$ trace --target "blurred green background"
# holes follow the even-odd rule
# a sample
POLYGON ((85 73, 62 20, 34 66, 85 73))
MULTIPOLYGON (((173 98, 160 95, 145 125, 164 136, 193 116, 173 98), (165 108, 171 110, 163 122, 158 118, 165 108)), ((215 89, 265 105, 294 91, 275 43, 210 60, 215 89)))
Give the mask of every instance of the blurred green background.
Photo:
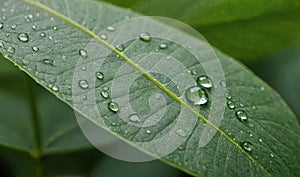
MULTIPOLYGON (((300 114, 300 43, 295 39, 299 39, 300 30, 296 32, 300 25, 298 12, 293 10, 291 15, 282 10, 274 11, 260 19, 255 13, 245 12, 242 20, 234 21, 237 17, 233 16, 227 19, 207 17, 211 14, 215 14, 219 9, 218 5, 211 5, 210 9, 201 14, 197 14, 197 9, 189 9, 193 12, 182 11, 186 14, 181 16, 175 11, 166 12, 167 8, 173 9, 167 5, 174 2, 177 7, 183 6, 183 1, 167 1, 163 3, 153 0, 148 5, 143 1, 128 0, 126 1, 110 0, 116 4, 128 7, 149 15, 161 15, 174 17, 190 24, 199 31, 216 47, 238 59, 250 68, 277 91, 289 105, 299 120, 300 114), (254 17, 253 21, 244 19, 254 17), (269 24, 262 28, 263 23, 269 24), (288 34, 281 37, 281 33, 288 34), (205 20, 194 20, 201 18, 205 20), (160 8, 156 8, 159 4, 160 8)), ((0 122, 10 123, 0 127, 4 131, 11 132, 11 136, 23 143, 29 151, 33 149, 30 145, 28 136, 33 136, 28 120, 32 114, 31 101, 33 92, 38 105, 37 111, 40 117, 45 120, 49 119, 77 126, 76 119, 72 110, 45 90, 36 84, 10 62, 0 56, 0 122), (15 134, 14 129, 20 130, 21 134, 15 134)), ((140 177, 184 177, 189 176, 158 161, 142 163, 131 163, 119 161, 105 155, 92 147, 86 148, 87 142, 78 130, 72 130, 69 137, 74 138, 79 137, 85 148, 76 147, 74 150, 54 155, 55 149, 41 159, 44 176, 90 176, 117 177, 121 176, 140 177)), ((5 146, 0 147, 0 177, 20 176, 29 177, 34 176, 37 162, 15 145, 13 149, 5 146)), ((52 126, 51 122, 44 121, 43 126, 50 132, 55 132, 60 128, 52 126)), ((197 4, 200 8, 209 3, 204 0, 202 5, 197 4)), ((18 144, 12 141, 7 146, 18 144)), ((72 150, 72 143, 70 143, 68 148, 72 150)), ((62 141, 52 143, 64 143, 62 141)))

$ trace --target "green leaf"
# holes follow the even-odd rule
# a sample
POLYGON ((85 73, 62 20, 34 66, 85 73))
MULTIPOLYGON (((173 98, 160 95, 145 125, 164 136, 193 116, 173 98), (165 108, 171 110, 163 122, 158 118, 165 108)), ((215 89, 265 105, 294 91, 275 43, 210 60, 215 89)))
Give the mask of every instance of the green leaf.
POLYGON ((145 1, 139 0, 129 0, 125 1, 111 0, 105 0, 124 7, 128 7, 143 14, 174 18, 189 24, 198 30, 211 44, 234 57, 243 60, 256 60, 262 57, 270 55, 275 52, 287 47, 291 44, 300 42, 300 24, 299 20, 300 4, 298 0, 283 0, 277 1, 269 0, 265 1, 255 0, 250 0, 241 2, 233 0, 220 1, 207 1, 181 0, 169 0, 165 1, 155 0, 149 0, 145 1))
MULTIPOLYGON (((190 35, 159 22, 148 18, 139 21, 138 26, 132 26, 112 31, 105 28, 138 15, 136 13, 99 2, 79 0, 67 1, 56 0, 52 1, 43 0, 39 2, 31 0, 21 2, 16 0, 8 1, 2 1, 3 7, 0 15, 5 17, 0 34, 0 38, 4 46, 0 50, 2 54, 33 78, 37 82, 74 109, 84 115, 95 125, 103 128, 129 143, 159 140, 170 132, 172 136, 160 143, 170 144, 179 143, 173 139, 184 139, 181 145, 161 160, 192 175, 203 176, 299 176, 299 137, 300 129, 296 118, 279 96, 268 86, 242 65, 220 52, 212 53, 203 40, 190 35), (205 74, 212 78, 214 87, 205 91, 209 97, 209 103, 201 107, 193 105, 186 101, 185 93, 186 89, 196 85, 197 76, 205 74), (134 111, 142 118, 151 118, 151 114, 158 116, 161 110, 165 110, 157 124, 145 128, 131 125, 119 117, 128 103, 119 102, 119 112, 116 106, 108 104, 117 100, 121 101, 124 96, 130 97, 129 103, 134 111), (141 33, 153 29, 157 30, 159 35, 167 35, 160 38, 153 36, 150 42, 145 33, 142 41, 137 37, 141 33), (102 86, 109 87, 109 99, 101 98, 102 86), (135 37, 121 43, 113 43, 120 37, 127 37, 135 33, 135 37), (215 94, 218 90, 225 91, 227 88, 227 98, 222 94, 215 94), (127 82, 132 74, 139 74, 132 82, 127 82), (214 78, 215 75, 221 74, 223 69, 225 78, 214 78), (100 70, 104 75, 103 79, 96 80, 100 70), (121 89, 128 87, 129 94, 125 96, 121 89), (157 50, 162 43, 167 43, 168 47, 157 50), (95 97, 96 101, 94 105, 90 105, 89 99, 95 97), (123 45, 127 49, 114 48, 116 44, 123 45), (93 108, 99 109, 99 115, 93 114, 93 108), (201 57, 193 55, 191 51, 201 53, 201 57), (165 39, 171 36, 176 37, 174 41, 165 39), (213 59, 218 59, 222 67, 218 69, 218 63, 213 59), (227 108, 227 104, 234 105, 234 109, 227 108), (179 40, 184 40, 184 45, 178 45, 179 40), (159 72, 151 72, 153 69, 160 69, 159 72), (178 128, 178 123, 185 125, 178 128), (97 72, 92 70, 96 66, 97 72), (188 76, 181 79, 181 75, 188 76), (161 57, 159 54, 170 57, 161 57), (156 98, 164 100, 155 101, 156 98), (100 123, 101 119, 106 125, 100 123), (194 123, 192 127, 188 123, 194 123), (224 112, 217 110, 221 108, 224 112)), ((149 152, 153 155, 160 155, 165 146, 149 152)), ((50 145, 42 146, 37 142, 37 148, 48 147, 52 150, 58 150, 50 145)), ((150 150, 139 144, 134 144, 138 149, 150 150)), ((76 141, 74 146, 82 146, 81 142, 76 141)), ((57 147, 59 150, 62 144, 58 143, 57 147)), ((4 138, 2 144, 6 143, 4 138)))

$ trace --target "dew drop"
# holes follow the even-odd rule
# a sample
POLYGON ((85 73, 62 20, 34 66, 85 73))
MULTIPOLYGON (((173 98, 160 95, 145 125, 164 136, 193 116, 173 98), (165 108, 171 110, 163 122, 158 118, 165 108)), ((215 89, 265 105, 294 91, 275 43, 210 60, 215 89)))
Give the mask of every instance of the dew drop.
POLYGON ((206 76, 203 75, 203 76, 198 77, 197 82, 199 85, 205 88, 211 88, 213 85, 211 79, 206 76))
POLYGON ((271 153, 270 156, 273 157, 275 156, 271 153))
POLYGON ((87 56, 87 52, 85 50, 81 49, 79 51, 79 55, 84 58, 88 57, 87 56))
POLYGON ((145 42, 150 42, 151 40, 151 35, 149 33, 145 32, 144 32, 140 34, 139 39, 145 42))
POLYGON ((2 22, 0 22, 0 28, 1 30, 4 26, 4 23, 2 22))
POLYGON ((79 86, 83 89, 87 89, 89 86, 88 82, 86 81, 88 80, 80 80, 79 82, 79 86))
POLYGON ((45 37, 46 35, 46 33, 42 32, 40 35, 41 37, 45 37))
POLYGON ((163 43, 159 45, 159 48, 162 49, 167 49, 168 47, 169 46, 165 43, 163 43))
POLYGON ((23 59, 22 62, 22 64, 26 66, 30 64, 29 60, 23 59))
POLYGON ((134 114, 132 114, 129 118, 130 121, 133 122, 140 122, 140 119, 138 115, 134 114))
POLYGON ((12 25, 11 28, 13 30, 15 30, 17 26, 16 25, 12 25))
POLYGON ((14 54, 15 52, 15 48, 11 47, 8 47, 7 50, 7 52, 11 53, 9 54, 14 54))
POLYGON ((108 39, 108 36, 105 34, 101 34, 100 37, 101 39, 106 40, 108 39))
POLYGON ((261 144, 263 141, 260 137, 258 140, 261 144))
POLYGON ((36 30, 36 26, 34 24, 32 27, 33 30, 36 30))
POLYGON ((125 49, 123 45, 121 44, 122 45, 117 45, 115 48, 119 51, 121 52, 125 50, 123 49, 125 49))
POLYGON ((53 66, 53 62, 54 64, 53 60, 49 59, 43 59, 43 63, 50 66, 53 66))
POLYGON ((245 141, 241 143, 241 147, 247 152, 250 153, 253 151, 253 147, 252 143, 245 141))
POLYGON ((96 72, 96 75, 97 79, 102 80, 104 79, 104 76, 102 72, 96 72))
POLYGON ((196 69, 193 69, 189 72, 193 75, 196 75, 197 73, 196 69))
POLYGON ((55 84, 52 88, 52 89, 54 92, 58 92, 59 90, 58 86, 55 86, 55 84))
POLYGON ((147 135, 148 134, 151 134, 151 131, 150 130, 146 130, 147 135))
POLYGON ((57 30, 59 29, 55 26, 54 25, 53 30, 57 30))
POLYGON ((111 32, 115 30, 116 29, 112 26, 108 26, 107 29, 107 30, 111 32))
POLYGON ((234 102, 230 101, 228 101, 227 104, 228 108, 231 109, 235 109, 235 105, 234 102))
POLYGON ((103 88, 104 91, 108 91, 109 89, 109 87, 105 86, 103 88))
POLYGON ((107 92, 101 92, 101 95, 104 99, 108 99, 109 97, 109 93, 107 92))
POLYGON ((236 117, 239 121, 244 122, 248 120, 248 118, 246 112, 242 110, 240 110, 235 113, 236 117))
POLYGON ((4 47, 4 43, 0 41, 0 48, 3 48, 4 47))
POLYGON ((186 132, 182 129, 178 129, 177 131, 176 129, 176 134, 182 137, 185 137, 186 136, 186 132))
POLYGON ((119 110, 119 105, 116 103, 112 102, 108 104, 109 111, 110 110, 113 112, 118 112, 119 110))
POLYGON ((222 87, 226 87, 227 85, 225 80, 222 80, 220 83, 220 84, 222 87))
POLYGON ((39 50, 39 48, 37 47, 32 47, 32 49, 34 52, 38 52, 39 50))
POLYGON ((208 96, 206 92, 204 92, 206 91, 197 86, 192 86, 194 87, 190 87, 185 93, 186 99, 194 105, 203 105, 207 103, 208 101, 208 96))
POLYGON ((28 18, 32 19, 34 17, 32 16, 34 15, 30 14, 29 13, 28 18))
POLYGON ((18 39, 22 42, 28 42, 29 40, 29 36, 25 33, 21 33, 18 35, 18 39))

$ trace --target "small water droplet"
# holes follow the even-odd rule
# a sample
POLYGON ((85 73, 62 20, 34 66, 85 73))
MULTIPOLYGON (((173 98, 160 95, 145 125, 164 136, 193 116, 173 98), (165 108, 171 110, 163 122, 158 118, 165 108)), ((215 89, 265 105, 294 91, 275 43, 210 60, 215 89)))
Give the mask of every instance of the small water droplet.
POLYGON ((53 37, 51 36, 48 37, 49 40, 53 40, 53 37))
POLYGON ((220 84, 222 87, 226 87, 227 85, 225 80, 222 80, 220 83, 220 84))
POLYGON ((39 50, 39 48, 37 47, 32 47, 32 49, 34 52, 38 52, 39 50))
POLYGON ((240 110, 235 113, 236 117, 239 121, 244 122, 248 120, 248 118, 246 112, 242 110, 240 110))
POLYGON ((28 42, 29 40, 29 36, 25 33, 21 33, 18 35, 18 39, 22 42, 28 42))
POLYGON ((192 86, 194 87, 190 87, 185 93, 186 99, 194 105, 203 105, 207 103, 208 101, 208 96, 206 92, 204 92, 206 91, 197 86, 192 86))
POLYGON ((145 32, 144 32, 140 34, 139 39, 145 42, 150 42, 151 40, 151 35, 149 33, 145 32))
POLYGON ((119 110, 119 105, 116 103, 112 102, 108 104, 109 111, 110 110, 113 112, 118 112, 119 110))
POLYGON ((109 97, 109 93, 107 92, 101 92, 101 95, 104 99, 108 99, 109 97))
POLYGON ((129 118, 130 121, 133 122, 140 122, 140 119, 138 115, 134 114, 132 114, 129 118))
POLYGON ((49 59, 43 59, 43 63, 50 66, 53 66, 53 62, 54 64, 53 60, 49 59))
POLYGON ((30 64, 30 61, 25 59, 22 59, 22 64, 26 66, 30 64))
POLYGON ((203 75, 203 76, 198 77, 197 82, 199 85, 205 88, 211 88, 213 85, 211 79, 206 76, 203 75))
POLYGON ((108 39, 108 36, 105 34, 101 34, 100 37, 101 39, 106 40, 108 39))
POLYGON ((264 86, 260 87, 260 90, 264 91, 266 89, 263 87, 264 86))
POLYGON ((167 49, 168 47, 169 46, 165 43, 163 43, 159 45, 159 48, 162 49, 167 49))
POLYGON ((258 140, 261 144, 263 141, 260 137, 258 140))
POLYGON ((32 27, 33 30, 36 30, 36 26, 34 24, 32 27))
POLYGON ((4 43, 0 41, 0 48, 3 48, 4 47, 4 43))
POLYGON ((270 156, 273 157, 275 156, 271 153, 270 156))
POLYGON ((121 43, 119 46, 118 44, 115 48, 119 51, 121 52, 124 51, 125 48, 124 47, 121 43))
POLYGON ((104 76, 102 72, 96 72, 96 75, 97 79, 102 80, 104 79, 104 76))
POLYGON ((55 26, 54 25, 53 30, 57 30, 59 29, 55 26))
POLYGON ((86 95, 82 97, 83 100, 87 100, 87 96, 86 95))
POLYGON ((4 26, 4 23, 2 22, 0 22, 0 28, 1 30, 4 26))
POLYGON ((46 35, 46 33, 42 32, 40 35, 41 37, 45 37, 46 35))
POLYGON ((253 134, 250 133, 249 136, 252 137, 253 137, 253 134))
POLYGON ((54 92, 58 92, 59 90, 58 86, 55 86, 55 84, 52 88, 52 89, 54 92))
POLYGON ((193 69, 189 72, 193 75, 196 75, 197 73, 196 69, 193 69))
POLYGON ((235 105, 234 102, 230 101, 228 101, 227 104, 228 108, 233 109, 235 109, 235 105))
POLYGON ((30 15, 29 13, 28 18, 33 19, 33 15, 31 13, 30 15))
POLYGON ((241 147, 247 152, 250 153, 253 151, 253 147, 252 143, 245 141, 241 143, 241 147))
POLYGON ((185 130, 181 129, 177 129, 179 130, 176 130, 176 134, 182 137, 185 137, 186 135, 186 134, 185 130))
POLYGON ((80 80, 79 82, 79 86, 83 89, 87 89, 89 86, 88 81, 86 80, 80 80))
POLYGON ((147 135, 148 134, 151 134, 151 131, 150 130, 146 130, 147 135))
POLYGON ((8 47, 7 50, 7 52, 11 53, 9 54, 14 54, 15 52, 15 48, 11 47, 8 47))
POLYGON ((109 87, 105 86, 103 88, 104 91, 108 91, 109 89, 109 87))
POLYGON ((84 58, 88 57, 87 56, 87 52, 85 50, 81 49, 79 51, 79 55, 84 58))
POLYGON ((227 93, 225 95, 228 100, 231 100, 232 98, 232 97, 229 92, 225 92, 227 93))
POLYGON ((16 25, 12 25, 11 28, 13 30, 15 30, 17 26, 16 25))
POLYGON ((112 26, 108 26, 107 29, 107 30, 111 32, 115 30, 116 29, 112 26))
POLYGON ((82 71, 86 71, 86 69, 84 66, 82 67, 81 68, 82 71))

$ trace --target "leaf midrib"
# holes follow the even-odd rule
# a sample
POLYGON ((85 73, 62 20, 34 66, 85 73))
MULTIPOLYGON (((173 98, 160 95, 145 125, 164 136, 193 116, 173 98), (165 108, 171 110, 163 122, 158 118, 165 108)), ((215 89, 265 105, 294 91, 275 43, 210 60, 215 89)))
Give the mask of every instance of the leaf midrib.
POLYGON ((250 155, 236 142, 215 125, 200 114, 196 111, 190 106, 178 97, 172 92, 168 89, 162 84, 141 68, 129 58, 121 52, 117 50, 114 46, 110 45, 107 41, 103 40, 97 35, 93 32, 76 22, 66 16, 43 4, 34 0, 23 0, 26 2, 40 9, 57 17, 73 26, 77 28, 84 33, 88 35, 97 41, 98 43, 103 45, 109 49, 114 53, 120 56, 121 60, 122 59, 130 65, 139 72, 146 78, 176 101, 192 113, 194 114, 201 120, 208 125, 215 129, 222 136, 237 147, 239 149, 251 160, 257 164, 268 176, 272 176, 265 168, 260 162, 255 159, 250 155))

